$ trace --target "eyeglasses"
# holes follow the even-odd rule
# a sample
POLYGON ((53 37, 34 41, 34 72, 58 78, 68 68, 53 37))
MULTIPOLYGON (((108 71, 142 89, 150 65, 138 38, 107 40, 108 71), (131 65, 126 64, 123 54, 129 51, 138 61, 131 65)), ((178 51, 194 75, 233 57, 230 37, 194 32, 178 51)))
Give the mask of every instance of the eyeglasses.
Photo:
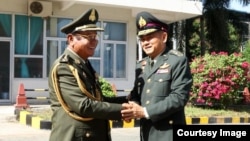
POLYGON ((85 35, 81 34, 77 34, 74 36, 80 36, 90 41, 96 40, 100 39, 99 38, 98 34, 85 35))

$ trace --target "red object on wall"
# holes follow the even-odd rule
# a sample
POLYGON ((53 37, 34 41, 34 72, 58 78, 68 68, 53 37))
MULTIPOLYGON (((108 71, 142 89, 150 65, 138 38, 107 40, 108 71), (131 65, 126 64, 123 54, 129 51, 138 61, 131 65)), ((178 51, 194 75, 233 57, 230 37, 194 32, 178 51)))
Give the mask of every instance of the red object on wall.
POLYGON ((14 105, 16 109, 25 109, 29 107, 29 105, 27 103, 27 98, 25 94, 24 86, 22 83, 19 85, 18 94, 16 98, 16 104, 14 105))

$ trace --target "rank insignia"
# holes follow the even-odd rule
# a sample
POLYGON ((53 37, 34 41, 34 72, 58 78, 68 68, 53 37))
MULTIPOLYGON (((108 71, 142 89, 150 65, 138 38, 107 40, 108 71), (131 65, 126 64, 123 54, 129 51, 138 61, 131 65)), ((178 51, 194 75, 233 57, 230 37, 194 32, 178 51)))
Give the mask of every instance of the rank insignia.
POLYGON ((142 66, 145 66, 147 63, 144 59, 141 63, 142 66))
POLYGON ((78 65, 81 63, 80 60, 76 59, 73 61, 78 65))

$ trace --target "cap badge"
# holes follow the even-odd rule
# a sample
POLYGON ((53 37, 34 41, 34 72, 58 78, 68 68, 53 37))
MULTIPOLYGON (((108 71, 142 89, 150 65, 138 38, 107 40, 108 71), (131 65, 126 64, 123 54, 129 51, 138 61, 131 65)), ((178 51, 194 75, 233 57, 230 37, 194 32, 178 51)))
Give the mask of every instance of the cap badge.
POLYGON ((95 14, 95 10, 93 8, 89 17, 90 22, 91 21, 95 21, 96 19, 95 14))
POLYGON ((146 25, 146 23, 145 19, 142 18, 144 17, 140 17, 139 22, 139 24, 140 28, 141 28, 146 25))

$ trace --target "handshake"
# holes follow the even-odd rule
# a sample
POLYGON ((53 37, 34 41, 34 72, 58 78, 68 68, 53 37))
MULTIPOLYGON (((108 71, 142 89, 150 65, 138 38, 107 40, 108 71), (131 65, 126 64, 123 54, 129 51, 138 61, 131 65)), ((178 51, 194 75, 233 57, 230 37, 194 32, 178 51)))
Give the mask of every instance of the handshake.
POLYGON ((123 109, 121 111, 122 119, 127 122, 129 122, 132 120, 130 119, 141 118, 145 118, 144 108, 142 107, 136 103, 135 102, 129 101, 129 103, 123 103, 122 105, 123 109))

